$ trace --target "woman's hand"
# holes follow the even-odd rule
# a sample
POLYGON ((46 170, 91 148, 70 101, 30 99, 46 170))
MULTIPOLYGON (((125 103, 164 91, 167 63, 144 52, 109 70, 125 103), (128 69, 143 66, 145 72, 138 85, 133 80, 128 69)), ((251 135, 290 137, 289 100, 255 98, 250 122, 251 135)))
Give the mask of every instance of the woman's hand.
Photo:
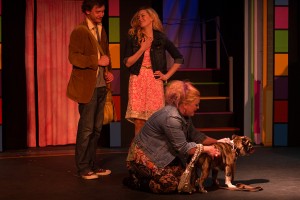
POLYGON ((162 80, 163 81, 167 81, 168 79, 168 77, 160 71, 158 70, 159 71, 155 71, 154 74, 155 79, 162 80))
POLYGON ((216 146, 213 145, 209 146, 204 146, 203 148, 204 152, 211 156, 212 158, 217 157, 220 155, 220 151, 216 148, 214 147, 216 146))
POLYGON ((153 39, 152 37, 147 37, 149 38, 145 38, 142 40, 140 45, 141 45, 140 49, 144 51, 151 47, 153 39))
POLYGON ((218 140, 217 141, 217 142, 226 143, 230 144, 231 142, 230 138, 223 138, 218 140))

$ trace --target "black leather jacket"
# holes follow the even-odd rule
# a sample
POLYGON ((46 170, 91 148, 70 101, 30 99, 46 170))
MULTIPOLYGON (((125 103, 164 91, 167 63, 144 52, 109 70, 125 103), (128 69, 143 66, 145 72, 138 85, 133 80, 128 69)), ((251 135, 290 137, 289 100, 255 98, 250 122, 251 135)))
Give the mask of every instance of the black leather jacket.
MULTIPOLYGON (((153 36, 154 38, 151 47, 150 53, 151 63, 153 71, 157 71, 158 70, 165 74, 166 72, 167 74, 167 67, 166 50, 174 60, 174 64, 175 63, 183 64, 184 60, 182 55, 177 48, 167 37, 164 33, 154 30, 153 32, 153 36)), ((125 65, 128 58, 129 57, 139 50, 140 46, 138 43, 138 40, 136 36, 128 36, 125 48, 125 52, 123 61, 125 65)), ((144 56, 144 53, 132 66, 128 68, 131 74, 133 74, 138 75, 141 67, 144 56)))

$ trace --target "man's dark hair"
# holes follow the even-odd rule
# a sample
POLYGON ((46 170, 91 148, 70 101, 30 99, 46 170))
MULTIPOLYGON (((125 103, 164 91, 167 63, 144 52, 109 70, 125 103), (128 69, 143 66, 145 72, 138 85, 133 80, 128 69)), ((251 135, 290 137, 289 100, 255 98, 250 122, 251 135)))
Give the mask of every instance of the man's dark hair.
POLYGON ((94 6, 96 6, 103 7, 101 6, 105 5, 105 0, 84 0, 82 3, 82 4, 81 8, 83 13, 85 13, 87 11, 91 11, 94 6))

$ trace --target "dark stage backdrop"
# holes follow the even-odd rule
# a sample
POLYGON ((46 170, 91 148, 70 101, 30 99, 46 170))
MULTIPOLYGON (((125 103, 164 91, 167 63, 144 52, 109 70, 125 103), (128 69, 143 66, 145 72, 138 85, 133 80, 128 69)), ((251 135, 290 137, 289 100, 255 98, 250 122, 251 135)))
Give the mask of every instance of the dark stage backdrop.
POLYGON ((289 37, 288 50, 289 54, 288 63, 289 63, 288 70, 289 70, 288 75, 288 146, 300 146, 300 135, 298 132, 299 127, 300 99, 299 95, 299 91, 300 82, 299 84, 300 64, 300 37, 299 39, 300 31, 300 22, 299 24, 300 16, 300 2, 297 0, 290 0, 289 3, 290 4, 289 9, 289 29, 290 29, 288 37, 289 37))
MULTIPOLYGON (((3 116, 3 146, 4 150, 13 149, 27 148, 27 117, 25 57, 25 36, 25 13, 26 1, 22 0, 14 1, 6 0, 2 2, 2 78, 3 116)), ((227 40, 229 54, 234 56, 234 82, 240 83, 244 82, 243 77, 244 73, 243 68, 244 65, 243 50, 243 1, 239 0, 226 1, 222 0, 200 0, 200 16, 208 18, 215 15, 220 15, 221 21, 222 32, 227 40)), ((296 131, 298 127, 299 102, 299 76, 299 60, 300 56, 299 51, 299 4, 297 0, 291 0, 290 24, 291 26, 289 45, 290 58, 289 75, 289 145, 299 145, 300 141, 299 135, 296 131)), ((163 9, 162 4, 163 0, 147 0, 143 1, 139 0, 120 0, 120 39, 121 53, 120 57, 122 58, 125 38, 130 24, 130 20, 134 12, 141 6, 152 5, 162 18, 163 9)), ((122 146, 127 147, 132 139, 133 135, 133 125, 129 123, 124 119, 127 103, 128 73, 125 68, 121 66, 120 94, 122 99, 121 104, 121 119, 122 127, 121 134, 122 146)), ((243 127, 243 86, 236 84, 234 90, 234 109, 237 114, 236 121, 239 127, 243 127)))
MULTIPOLYGON (((25 31, 25 16, 26 0, 20 0, 17 7, 14 1, 4 1, 3 4, 3 58, 3 116, 3 141, 5 149, 18 149, 27 147, 27 125, 26 80, 24 50, 25 43, 24 39, 25 31), (18 24, 18 26, 9 26, 12 24, 18 24)), ((236 1, 224 3, 220 0, 212 0, 210 1, 199 1, 199 14, 202 19, 209 19, 217 15, 221 16, 221 21, 223 29, 223 33, 228 39, 228 43, 232 44, 235 42, 239 45, 231 45, 228 51, 237 58, 235 61, 236 68, 235 73, 242 73, 243 60, 242 51, 243 53, 242 31, 237 31, 235 35, 231 34, 232 30, 237 29, 241 30, 243 26, 242 21, 242 17, 238 17, 230 15, 231 12, 238 16, 243 16, 243 4, 236 1), (238 4, 239 10, 231 11, 238 4), (232 20, 233 16, 237 20, 233 24, 232 20)), ((152 6, 158 13, 163 22, 163 1, 159 0, 149 0, 145 1, 135 0, 131 0, 129 5, 127 1, 120 0, 120 32, 121 64, 122 62, 124 44, 127 32, 130 25, 130 21, 134 13, 139 7, 147 5, 152 6)), ((120 85, 120 94, 122 99, 121 104, 121 142, 123 147, 127 147, 130 143, 133 137, 133 124, 131 124, 124 119, 127 105, 128 80, 129 74, 122 65, 120 71, 121 76, 120 85)), ((237 112, 241 114, 236 118, 242 122, 243 112, 237 112)), ((238 98, 239 101, 234 104, 242 106, 242 98, 238 98)), ((243 92, 237 90, 235 94, 242 97, 243 92)), ((234 77, 243 77, 241 74, 234 77)))
POLYGON ((25 47, 25 11, 26 5, 25 0, 12 1, 6 0, 2 2, 2 60, 3 72, 2 76, 3 92, 3 150, 8 149, 18 149, 27 147, 27 116, 26 87, 25 64, 25 55, 24 51, 25 47))

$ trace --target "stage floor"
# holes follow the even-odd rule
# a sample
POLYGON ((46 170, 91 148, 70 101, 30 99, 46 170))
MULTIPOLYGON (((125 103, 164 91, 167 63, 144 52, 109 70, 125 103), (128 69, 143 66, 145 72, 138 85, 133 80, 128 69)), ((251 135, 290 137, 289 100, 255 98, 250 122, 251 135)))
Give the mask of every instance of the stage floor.
MULTIPOLYGON (((33 200, 37 199, 50 200, 81 200, 85 199, 92 200, 108 199, 113 200, 141 199, 146 200, 183 200, 187 199, 192 200, 218 199, 243 200, 251 199, 262 200, 266 199, 275 200, 292 200, 300 199, 300 147, 281 147, 274 148, 257 146, 255 153, 250 156, 238 158, 234 183, 241 183, 248 184, 252 186, 261 186, 264 190, 256 192, 232 191, 221 189, 209 191, 207 194, 195 193, 191 195, 185 194, 177 194, 161 195, 148 193, 132 190, 122 185, 123 178, 127 176, 127 171, 125 165, 125 161, 127 149, 109 148, 99 148, 97 156, 103 168, 108 168, 112 170, 112 174, 96 180, 84 180, 77 176, 74 161, 74 146, 66 146, 39 148, 30 149, 22 151, 12 151, 0 153, 0 200, 33 200)), ((224 172, 218 174, 220 182, 224 184, 224 172)), ((208 185, 210 180, 205 183, 208 185)))

